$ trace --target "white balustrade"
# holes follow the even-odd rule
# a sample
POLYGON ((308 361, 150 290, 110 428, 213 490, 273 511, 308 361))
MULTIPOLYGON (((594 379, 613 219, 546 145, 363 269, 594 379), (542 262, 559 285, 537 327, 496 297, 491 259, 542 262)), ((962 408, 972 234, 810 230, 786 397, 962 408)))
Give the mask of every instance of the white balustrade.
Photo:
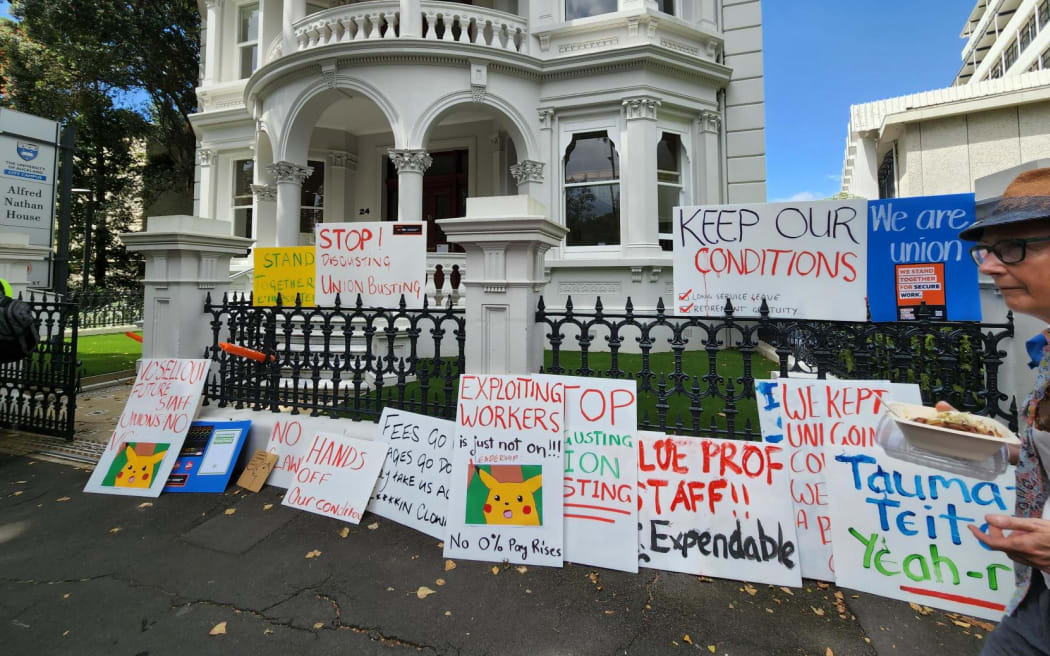
POLYGON ((438 1, 424 1, 422 5, 424 38, 429 40, 448 41, 486 46, 516 52, 526 51, 528 44, 528 24, 527 19, 511 14, 485 8, 438 1))
POLYGON ((379 0, 379 1, 340 6, 312 14, 296 24, 295 31, 299 51, 335 43, 382 39, 396 39, 399 35, 399 2, 395 0, 379 0))

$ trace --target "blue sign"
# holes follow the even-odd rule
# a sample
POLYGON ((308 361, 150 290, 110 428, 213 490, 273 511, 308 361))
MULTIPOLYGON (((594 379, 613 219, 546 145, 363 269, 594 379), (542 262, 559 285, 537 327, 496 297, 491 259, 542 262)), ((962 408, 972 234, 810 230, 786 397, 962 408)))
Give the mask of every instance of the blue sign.
POLYGON ((934 320, 979 321, 981 317, 977 268, 969 254, 970 243, 958 239, 959 232, 976 220, 974 194, 885 199, 868 202, 868 299, 872 321, 903 321, 916 319, 918 309, 924 302, 934 320))
POLYGON ((201 492, 220 493, 225 491, 249 431, 251 421, 197 421, 192 423, 175 464, 162 492, 201 492))
POLYGON ((31 161, 37 157, 39 153, 39 147, 35 144, 27 142, 17 142, 16 151, 21 158, 26 161, 31 161))

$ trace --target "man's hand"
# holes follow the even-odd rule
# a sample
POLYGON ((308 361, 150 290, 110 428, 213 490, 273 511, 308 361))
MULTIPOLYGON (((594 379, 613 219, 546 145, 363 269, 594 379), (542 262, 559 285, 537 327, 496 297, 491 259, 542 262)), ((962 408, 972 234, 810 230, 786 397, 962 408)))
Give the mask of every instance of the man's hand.
POLYGON ((989 513, 985 518, 989 525, 987 533, 983 533, 975 525, 968 525, 969 529, 978 540, 990 548, 1004 552, 1012 560, 1040 570, 1050 572, 1050 521, 1036 518, 1023 518, 989 513), (1004 530, 1011 532, 1005 535, 1004 530))

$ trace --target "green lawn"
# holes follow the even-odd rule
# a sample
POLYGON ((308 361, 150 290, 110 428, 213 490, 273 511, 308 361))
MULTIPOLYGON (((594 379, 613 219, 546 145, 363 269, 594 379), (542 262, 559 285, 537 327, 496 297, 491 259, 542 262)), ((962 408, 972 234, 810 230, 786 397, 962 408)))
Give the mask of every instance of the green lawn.
POLYGON ((84 378, 98 375, 134 369, 136 360, 140 358, 142 353, 142 344, 122 333, 115 334, 84 336, 78 337, 77 347, 77 359, 81 361, 81 374, 84 378))

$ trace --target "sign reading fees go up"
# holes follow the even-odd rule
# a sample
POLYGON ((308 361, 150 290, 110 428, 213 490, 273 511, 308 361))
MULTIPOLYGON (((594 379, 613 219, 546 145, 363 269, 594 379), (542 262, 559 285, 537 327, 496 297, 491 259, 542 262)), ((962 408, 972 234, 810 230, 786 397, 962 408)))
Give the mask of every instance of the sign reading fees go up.
POLYGON ((353 305, 360 294, 363 305, 375 307, 396 307, 403 295, 408 308, 417 309, 423 306, 427 239, 425 222, 392 222, 319 223, 315 229, 316 260, 315 299, 318 306, 333 305, 338 294, 343 306, 353 305))
POLYGON ((680 316, 722 316, 727 299, 740 316, 757 316, 762 300, 766 299, 771 317, 862 321, 866 319, 867 269, 867 200, 839 200, 812 202, 676 207, 673 221, 674 241, 674 314, 680 316))

